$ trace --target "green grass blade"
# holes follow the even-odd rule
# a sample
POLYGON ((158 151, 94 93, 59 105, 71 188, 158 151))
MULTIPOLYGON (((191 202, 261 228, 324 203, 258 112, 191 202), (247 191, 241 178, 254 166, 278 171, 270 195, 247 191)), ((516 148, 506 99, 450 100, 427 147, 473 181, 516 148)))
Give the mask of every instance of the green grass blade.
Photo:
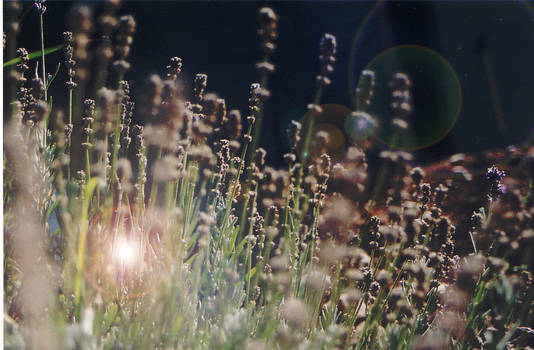
MULTIPOLYGON (((61 44, 45 50, 45 56, 61 50, 64 46, 65 45, 61 44)), ((8 67, 16 64, 20 62, 20 58, 15 58, 3 63, 3 68, 8 67)), ((42 56, 41 51, 40 49, 39 51, 33 52, 29 54, 29 59, 31 60, 32 59, 39 58, 42 56)))

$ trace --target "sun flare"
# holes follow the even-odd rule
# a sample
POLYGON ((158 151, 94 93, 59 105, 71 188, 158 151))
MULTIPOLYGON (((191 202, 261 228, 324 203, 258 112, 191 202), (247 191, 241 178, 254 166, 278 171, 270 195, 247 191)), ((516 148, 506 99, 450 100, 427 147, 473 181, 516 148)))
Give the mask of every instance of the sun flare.
POLYGON ((113 258, 114 262, 122 266, 126 267, 130 267, 134 265, 138 262, 139 258, 139 246, 138 242, 128 239, 124 237, 119 237, 116 242, 113 251, 113 258))

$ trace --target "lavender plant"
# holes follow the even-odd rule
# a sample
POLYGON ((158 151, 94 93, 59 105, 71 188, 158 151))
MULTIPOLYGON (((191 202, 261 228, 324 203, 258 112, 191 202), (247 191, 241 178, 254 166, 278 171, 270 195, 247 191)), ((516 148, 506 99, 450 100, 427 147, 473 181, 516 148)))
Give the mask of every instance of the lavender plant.
MULTIPOLYGON (((12 349, 481 349, 527 348, 533 344, 534 291, 531 287, 534 255, 533 147, 507 149, 509 164, 487 153, 487 183, 472 175, 473 157, 459 154, 439 164, 445 171, 411 166, 412 154, 394 149, 382 149, 378 182, 368 176, 367 152, 373 146, 368 139, 378 122, 365 111, 374 102, 375 73, 365 70, 357 93, 357 109, 349 114, 366 129, 338 160, 323 152, 330 141, 328 133, 313 131, 323 89, 329 85, 338 43, 333 33, 319 38, 320 70, 310 119, 291 122, 288 132, 290 148, 284 158, 288 167, 278 170, 266 163, 260 137, 264 106, 268 101, 267 76, 275 70, 270 61, 278 34, 278 15, 269 7, 258 10, 262 60, 256 65, 262 83, 251 82, 246 117, 210 90, 206 73, 195 74, 192 92, 184 91, 181 57, 171 57, 163 76, 151 75, 137 101, 132 96, 128 79, 129 55, 137 25, 133 16, 119 14, 120 0, 106 0, 98 25, 101 39, 94 55, 87 44, 94 27, 90 11, 85 6, 72 8, 70 32, 63 32, 67 106, 52 105, 48 88, 54 81, 45 75, 44 1, 35 1, 41 27, 41 77, 30 75, 36 65, 24 47, 17 50, 18 64, 4 69, 11 113, 4 120, 4 347, 12 349), (483 208, 474 213, 463 206, 467 193, 483 208), (96 55, 99 71, 92 77, 87 65, 96 55), (109 69, 116 71, 117 79, 110 82, 109 69), (92 95, 88 86, 99 89, 92 95)), ((397 72, 390 81, 393 128, 400 134, 411 128, 406 117, 413 111, 412 81, 407 73, 397 72)), ((7 58, 14 56, 20 3, 7 2, 7 58)))

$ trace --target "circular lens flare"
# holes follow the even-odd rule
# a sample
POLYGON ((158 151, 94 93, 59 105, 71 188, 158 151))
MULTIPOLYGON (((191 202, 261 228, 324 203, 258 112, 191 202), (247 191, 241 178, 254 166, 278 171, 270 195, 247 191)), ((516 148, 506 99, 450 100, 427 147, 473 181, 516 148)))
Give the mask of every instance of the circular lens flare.
MULTIPOLYGON (((334 160, 339 159, 343 156, 350 143, 347 137, 344 125, 346 117, 351 113, 350 109, 342 105, 332 104, 325 104, 320 106, 320 113, 308 111, 300 120, 304 127, 313 119, 313 127, 308 152, 305 156, 311 157, 312 159, 320 157, 323 152, 328 153, 334 160)), ((301 141, 297 148, 299 155, 302 150, 304 138, 302 135, 301 141)))
POLYGON ((412 151, 428 147, 443 139, 452 129, 456 122, 460 113, 462 101, 461 87, 456 73, 450 64, 439 54, 425 47, 414 45, 400 45, 384 51, 378 55, 365 67, 374 72, 377 80, 373 102, 366 111, 378 120, 378 127, 374 135, 381 141, 395 148, 412 151), (408 106, 414 111, 407 117, 408 127, 404 133, 399 133, 394 121, 394 112, 391 107, 392 91, 388 83, 398 70, 408 74, 413 82, 411 90, 413 97, 413 106, 408 106))

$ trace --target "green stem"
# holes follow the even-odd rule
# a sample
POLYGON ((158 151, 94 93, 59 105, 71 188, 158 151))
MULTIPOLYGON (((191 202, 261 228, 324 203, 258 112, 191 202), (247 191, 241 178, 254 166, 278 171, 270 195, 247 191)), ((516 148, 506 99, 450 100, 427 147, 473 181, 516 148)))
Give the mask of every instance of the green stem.
POLYGON ((46 88, 47 84, 46 79, 45 62, 45 58, 44 37, 44 25, 43 16, 41 13, 40 18, 40 26, 41 46, 42 67, 42 77, 43 83, 45 87, 44 92, 44 98, 46 102, 47 100, 47 90, 46 88))
MULTIPOLYGON (((250 299, 251 281, 251 273, 252 265, 251 267, 252 259, 252 249, 251 244, 249 239, 247 246, 248 244, 248 254, 247 258, 248 262, 247 269, 247 290, 246 294, 247 298, 246 299, 247 303, 250 299)), ((250 220, 253 220, 253 216, 256 210, 257 203, 256 199, 257 197, 256 195, 254 202, 253 200, 252 206, 250 220)), ((249 226, 248 236, 252 236, 253 232, 253 225, 250 221, 249 226)), ((256 183, 255 188, 255 193, 259 192, 258 191, 258 183, 256 183)), ((260 271, 256 271, 257 274, 260 271)))
MULTIPOLYGON (((69 89, 69 98, 68 96, 69 104, 69 125, 72 125, 72 112, 73 94, 72 89, 69 89)), ((68 139, 68 143, 67 148, 69 155, 70 158, 71 156, 72 136, 73 131, 72 129, 68 139)), ((71 167, 70 163, 67 168, 67 180, 70 181, 71 167)), ((87 173, 87 177, 91 176, 89 175, 91 174, 87 173)), ((43 72, 44 70, 44 64, 43 66, 43 72)), ((43 61, 44 59, 44 54, 43 56, 43 61)), ((45 90, 45 95, 46 93, 46 88, 45 90)), ((72 77, 70 80, 72 81, 72 77)))
MULTIPOLYGON (((73 108, 72 110, 73 98, 73 93, 72 89, 69 89, 69 124, 72 124, 72 116, 73 108)), ((71 82, 72 82, 72 77, 71 80, 70 78, 71 82)))
MULTIPOLYGON (((387 171, 388 169, 388 164, 382 164, 380 167, 379 174, 378 172, 377 180, 373 189, 371 199, 376 201, 386 181, 389 171, 387 171)), ((392 138, 392 140, 391 145, 395 145, 399 137, 400 136, 398 131, 396 131, 392 138)))
MULTIPOLYGON (((254 169, 256 154, 258 144, 261 137, 261 128, 263 116, 264 107, 264 103, 260 101, 259 109, 255 116, 255 121, 252 126, 252 130, 253 136, 250 146, 250 151, 247 155, 247 159, 246 163, 250 165, 246 172, 245 180, 242 193, 246 195, 248 194, 250 187, 250 180, 252 176, 254 169)), ((242 206, 241 210, 240 231, 245 230, 246 222, 243 218, 246 218, 248 209, 246 203, 242 206)), ((267 81, 267 75, 263 75, 261 81, 261 88, 266 89, 267 81)))
MULTIPOLYGON (((90 176, 90 156, 89 149, 87 149, 85 150, 86 168, 86 177, 89 178, 90 176)), ((89 142, 89 138, 88 136, 88 141, 86 142, 89 142)))
POLYGON ((120 147, 120 126, 121 122, 120 117, 120 103, 117 104, 116 116, 114 124, 113 139, 112 148, 111 175, 110 184, 111 184, 110 188, 113 192, 113 185, 115 184, 117 171, 118 154, 120 147))
POLYGON ((85 197, 82 204, 82 207, 80 223, 80 237, 78 243, 76 266, 75 287, 75 302, 77 313, 80 313, 81 309, 81 298, 82 276, 84 268, 84 259, 87 235, 88 227, 88 215, 89 205, 92 196, 98 184, 98 178, 92 178, 88 181, 85 193, 85 197))
POLYGON ((475 256, 477 253, 476 243, 475 242, 474 237, 471 231, 468 231, 468 232, 473 248, 475 256))
MULTIPOLYGON (((301 154, 301 157, 303 165, 309 156, 309 145, 311 141, 313 129, 315 121, 315 116, 312 112, 307 120, 304 128, 305 132, 305 136, 301 154)), ((318 105, 322 96, 322 92, 323 88, 319 87, 316 92, 313 104, 318 105)))
MULTIPOLYGON (((245 143, 241 154, 240 161, 236 178, 235 182, 233 183, 231 191, 230 191, 226 201, 225 212, 223 218, 221 222, 222 227, 225 228, 232 208, 232 203, 239 181, 239 179, 243 169, 244 160, 247 153, 249 143, 245 143)), ((217 249, 219 249, 222 242, 222 238, 223 234, 221 233, 218 244, 217 245, 217 249)), ((252 125, 249 125, 246 135, 250 136, 252 129, 252 125)))
MULTIPOLYGON (((147 207, 152 208, 156 202, 156 199, 159 187, 156 181, 153 178, 152 182, 150 194, 149 205, 147 207)), ((163 152, 162 148, 159 148, 155 162, 157 162, 162 158, 163 152)))
MULTIPOLYGON (((309 155, 309 145, 311 141, 314 126, 315 122, 315 115, 313 111, 305 122, 304 128, 305 132, 305 135, 300 156, 302 165, 299 170, 296 183, 296 190, 294 193, 298 195, 295 199, 295 208, 298 209, 300 204, 299 199, 300 187, 302 182, 302 178, 304 174, 304 168, 307 162, 309 155)), ((313 103, 315 105, 319 105, 323 91, 323 87, 319 87, 317 88, 313 103)))

